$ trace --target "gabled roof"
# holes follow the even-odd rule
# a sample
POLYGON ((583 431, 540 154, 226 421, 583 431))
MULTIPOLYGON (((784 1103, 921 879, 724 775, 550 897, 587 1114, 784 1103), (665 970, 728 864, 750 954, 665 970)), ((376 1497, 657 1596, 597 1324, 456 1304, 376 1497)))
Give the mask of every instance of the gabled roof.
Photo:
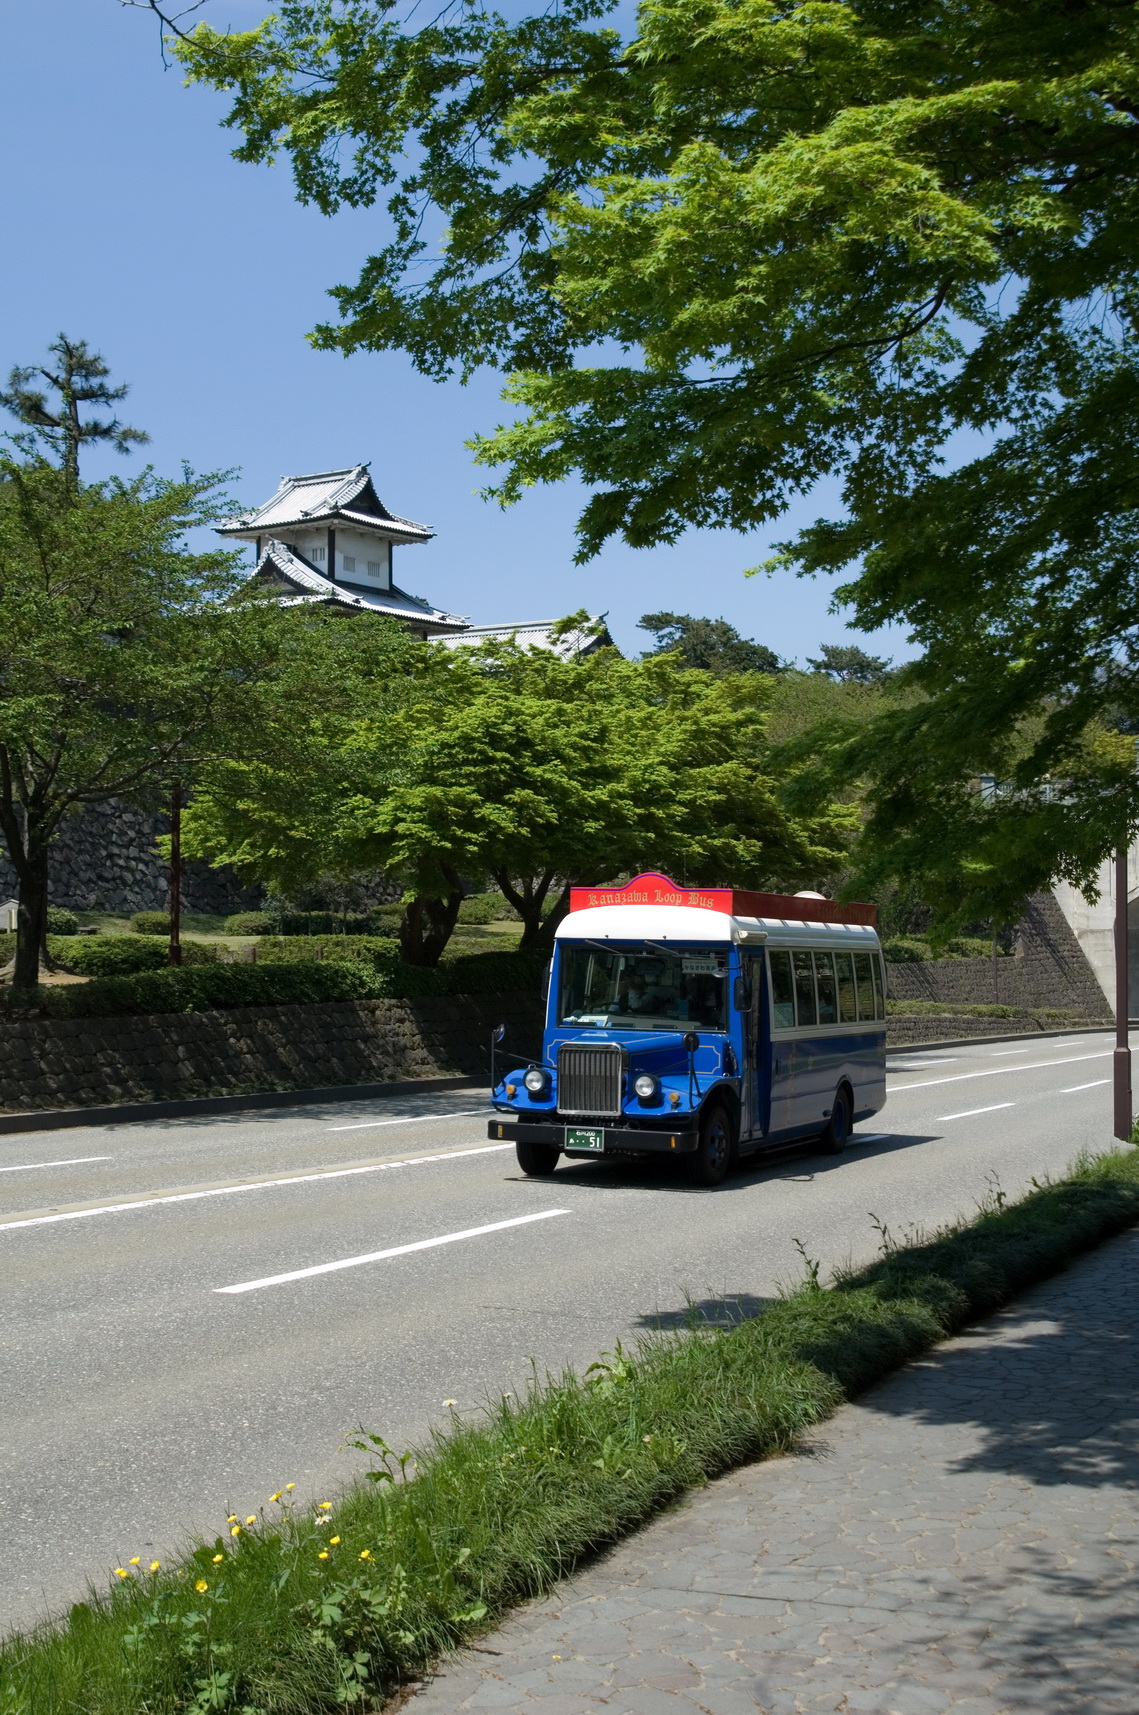
POLYGON ((263 506, 232 518, 216 528, 220 534, 248 539, 286 529, 343 521, 356 527, 378 529, 384 536, 411 541, 429 541, 435 534, 430 528, 390 513, 378 498, 366 463, 349 468, 282 478, 277 492, 263 506))
POLYGON ((461 632, 439 639, 449 646, 475 646, 491 640, 516 641, 520 647, 552 650, 564 659, 588 655, 603 647, 613 647, 613 641, 604 623, 604 616, 592 618, 588 627, 571 631, 554 640, 549 636, 557 621, 508 623, 494 625, 466 626, 461 632))
POLYGON ((290 605, 301 602, 315 602, 349 609, 364 610, 399 619, 436 634, 465 627, 465 619, 433 608, 428 602, 393 587, 384 591, 373 591, 332 581, 317 571, 284 543, 272 537, 263 550, 253 576, 289 585, 296 593, 283 599, 290 605))

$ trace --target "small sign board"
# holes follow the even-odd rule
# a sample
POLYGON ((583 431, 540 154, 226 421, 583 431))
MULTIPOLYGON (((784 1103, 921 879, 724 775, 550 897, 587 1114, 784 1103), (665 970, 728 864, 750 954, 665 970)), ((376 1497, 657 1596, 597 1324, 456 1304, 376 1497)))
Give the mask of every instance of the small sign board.
POLYGON ((634 905, 693 907, 742 916, 800 921, 877 925, 877 907, 873 903, 861 902, 846 904, 816 897, 794 896, 732 888, 691 888, 677 884, 661 873, 647 872, 618 887, 571 886, 569 911, 611 906, 634 905))

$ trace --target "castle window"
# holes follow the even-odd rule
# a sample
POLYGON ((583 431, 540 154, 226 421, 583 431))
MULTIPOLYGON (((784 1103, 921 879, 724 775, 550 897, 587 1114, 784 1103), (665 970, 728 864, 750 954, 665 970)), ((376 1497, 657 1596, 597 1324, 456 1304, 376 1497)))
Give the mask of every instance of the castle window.
POLYGON ((347 574, 354 573, 356 568, 355 556, 343 555, 342 560, 343 571, 347 574))
POLYGON ((325 548, 321 547, 313 547, 310 551, 310 558, 315 562, 325 560, 325 548))
POLYGON ((368 561, 367 566, 369 576, 379 579, 383 578, 386 572, 386 567, 383 563, 375 561, 368 561))

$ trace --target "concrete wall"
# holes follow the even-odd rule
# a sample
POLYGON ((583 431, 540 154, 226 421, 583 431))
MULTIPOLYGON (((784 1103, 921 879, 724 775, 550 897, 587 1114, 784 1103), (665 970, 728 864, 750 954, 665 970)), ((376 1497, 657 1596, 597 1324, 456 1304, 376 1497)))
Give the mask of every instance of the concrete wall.
MULTIPOLYGON (((1101 864, 1097 880, 1099 897, 1094 902, 1079 890, 1067 883, 1057 885, 1055 892, 1058 905, 1090 964, 1109 1006, 1114 1010, 1115 990, 1114 924, 1116 906, 1115 867, 1113 859, 1101 864)), ((1128 852, 1129 990, 1129 1017, 1139 1017, 1139 845, 1138 841, 1128 852)))
POLYGON ((889 964, 887 970, 889 996, 896 1000, 927 1000, 1070 1009, 1093 1019, 1109 1019, 1113 1012, 1086 952, 1053 894, 1033 895, 1018 931, 1014 955, 989 958, 889 964))
POLYGON ((541 1051, 541 1003, 537 994, 366 1001, 86 1020, 0 1019, 0 1112, 353 1084, 454 1074, 488 1075, 490 1031, 500 1022, 508 1024, 505 1046, 527 1059, 541 1051))

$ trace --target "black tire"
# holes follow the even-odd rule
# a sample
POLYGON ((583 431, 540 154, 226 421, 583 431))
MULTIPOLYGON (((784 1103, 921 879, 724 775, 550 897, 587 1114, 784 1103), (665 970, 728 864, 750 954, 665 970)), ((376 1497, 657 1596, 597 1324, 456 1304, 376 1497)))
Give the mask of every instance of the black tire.
POLYGON ((820 1146, 824 1153, 841 1154, 849 1143, 852 1126, 851 1108, 849 1095, 845 1089, 840 1089, 836 1094, 830 1117, 824 1130, 820 1135, 820 1146))
POLYGON ((541 1143, 518 1141, 515 1146, 517 1160, 521 1169, 527 1176, 544 1177, 552 1175, 556 1168, 561 1152, 558 1147, 541 1143))
POLYGON ((730 1115, 722 1105, 716 1104, 707 1109, 701 1117, 700 1138, 697 1150, 685 1158, 688 1177, 691 1184, 703 1187, 713 1187, 723 1182, 727 1174, 733 1155, 735 1140, 735 1128, 730 1115))

